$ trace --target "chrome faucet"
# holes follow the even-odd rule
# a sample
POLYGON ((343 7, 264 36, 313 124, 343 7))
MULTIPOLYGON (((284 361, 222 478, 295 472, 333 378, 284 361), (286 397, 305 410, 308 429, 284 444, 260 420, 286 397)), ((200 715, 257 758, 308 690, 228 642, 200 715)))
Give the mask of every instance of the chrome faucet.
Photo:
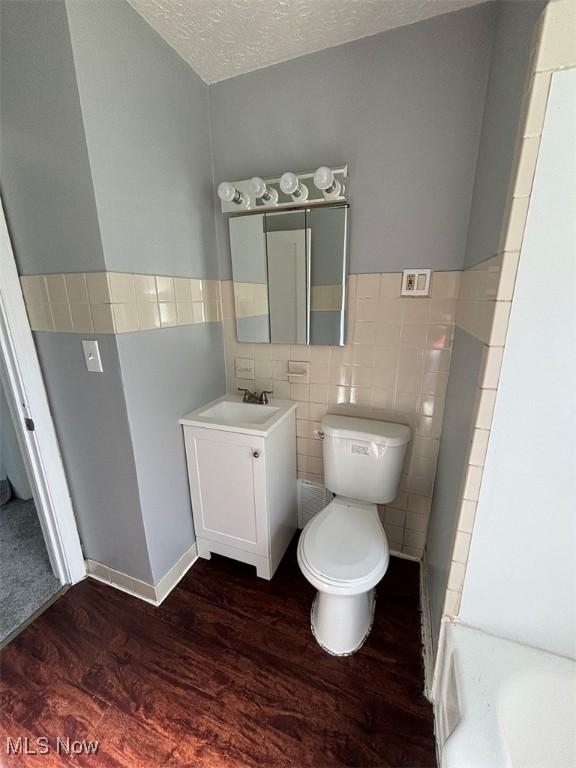
POLYGON ((243 392, 243 403, 258 403, 258 395, 250 391, 249 389, 245 388, 238 387, 238 390, 243 392))
POLYGON ((271 391, 262 391, 259 395, 253 392, 246 388, 238 387, 238 390, 244 393, 243 396, 243 403, 255 403, 264 405, 268 405, 268 395, 274 393, 271 391))

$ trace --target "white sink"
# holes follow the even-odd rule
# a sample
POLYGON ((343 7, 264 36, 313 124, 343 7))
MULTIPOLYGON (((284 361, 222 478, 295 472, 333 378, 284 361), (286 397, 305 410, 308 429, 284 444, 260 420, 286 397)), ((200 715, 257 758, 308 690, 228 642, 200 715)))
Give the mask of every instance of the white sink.
POLYGON ((212 420, 257 424, 260 425, 266 422, 278 411, 277 407, 267 405, 251 404, 227 400, 222 400, 199 410, 198 416, 212 420))
POLYGON ((226 395, 193 411, 180 419, 180 425, 197 426, 215 429, 261 435, 266 436, 285 417, 296 408, 296 403, 291 401, 272 400, 268 405, 245 403, 239 398, 230 395, 226 395))

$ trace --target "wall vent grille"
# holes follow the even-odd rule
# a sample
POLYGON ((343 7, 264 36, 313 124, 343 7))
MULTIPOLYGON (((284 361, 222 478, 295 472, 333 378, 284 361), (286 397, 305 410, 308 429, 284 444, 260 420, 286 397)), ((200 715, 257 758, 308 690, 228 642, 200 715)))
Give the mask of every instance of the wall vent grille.
POLYGON ((298 480, 298 524, 299 528, 303 528, 316 513, 320 511, 331 502, 334 496, 331 492, 322 485, 304 480, 298 480))

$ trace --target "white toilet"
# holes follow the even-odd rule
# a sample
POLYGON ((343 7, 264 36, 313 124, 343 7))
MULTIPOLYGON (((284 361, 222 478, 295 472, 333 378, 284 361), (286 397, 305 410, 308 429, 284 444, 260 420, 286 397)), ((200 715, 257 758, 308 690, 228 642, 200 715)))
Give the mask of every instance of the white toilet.
POLYGON ((346 416, 327 415, 322 419, 323 457, 326 487, 336 495, 332 502, 310 520, 300 535, 297 557, 300 568, 306 578, 318 591, 312 606, 311 617, 312 632, 320 645, 332 655, 349 655, 359 649, 367 637, 372 626, 375 602, 375 587, 385 574, 389 561, 389 547, 378 513, 377 504, 388 503, 396 497, 405 454, 410 438, 409 428, 404 425, 346 416))

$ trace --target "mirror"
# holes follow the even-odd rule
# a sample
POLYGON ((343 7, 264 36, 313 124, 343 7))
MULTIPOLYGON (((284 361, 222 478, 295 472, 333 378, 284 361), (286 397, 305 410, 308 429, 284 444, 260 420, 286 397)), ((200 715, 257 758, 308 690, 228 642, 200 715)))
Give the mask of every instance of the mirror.
POLYGON ((237 338, 239 342, 294 344, 342 345, 345 341, 345 290, 346 268, 347 206, 331 206, 234 217, 229 220, 236 317, 237 338))

